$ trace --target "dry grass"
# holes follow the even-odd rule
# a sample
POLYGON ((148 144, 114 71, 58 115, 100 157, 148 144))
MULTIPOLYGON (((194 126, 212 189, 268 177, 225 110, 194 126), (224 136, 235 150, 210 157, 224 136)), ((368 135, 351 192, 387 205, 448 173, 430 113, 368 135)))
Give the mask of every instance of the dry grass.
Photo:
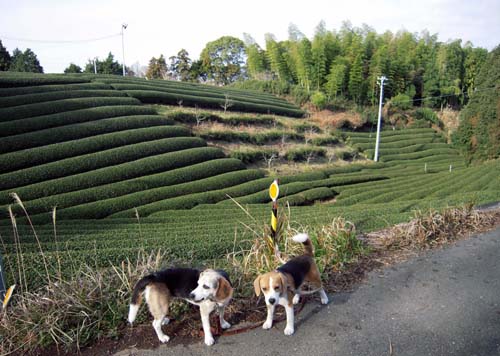
POLYGON ((414 219, 407 223, 403 223, 381 231, 371 233, 366 236, 368 244, 378 249, 395 250, 408 249, 412 250, 427 249, 445 244, 458 238, 467 233, 479 231, 493 224, 495 218, 493 214, 483 213, 473 209, 472 203, 463 207, 446 209, 440 212, 432 210, 428 212, 416 211, 414 219))

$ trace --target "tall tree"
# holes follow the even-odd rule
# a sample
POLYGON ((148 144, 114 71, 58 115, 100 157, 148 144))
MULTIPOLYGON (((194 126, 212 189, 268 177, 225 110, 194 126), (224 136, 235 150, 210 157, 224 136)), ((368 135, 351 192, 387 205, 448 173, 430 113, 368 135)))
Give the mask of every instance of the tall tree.
POLYGON ((312 54, 312 65, 311 69, 312 75, 312 85, 316 90, 320 90, 321 87, 325 81, 325 77, 327 70, 326 38, 326 34, 327 32, 325 22, 321 21, 319 25, 317 26, 314 38, 313 39, 311 48, 312 54))
POLYGON ((64 70, 64 73, 68 74, 69 73, 82 73, 82 68, 79 66, 73 63, 69 63, 71 64, 64 70))
POLYGON ((8 70, 11 63, 11 57, 9 53, 0 40, 0 71, 6 71, 8 70))
POLYGON ((161 55, 158 59, 154 57, 151 58, 146 72, 146 77, 149 79, 165 79, 167 76, 167 65, 165 59, 163 55, 161 55))
POLYGON ((28 48, 23 52, 16 48, 13 52, 12 58, 11 59, 11 63, 9 67, 9 71, 22 72, 26 72, 43 73, 43 69, 38 60, 36 54, 32 50, 28 48))
POLYGON ((169 74, 173 79, 183 81, 189 81, 192 79, 190 71, 192 65, 192 61, 189 57, 189 53, 185 49, 181 49, 176 56, 172 56, 169 58, 170 62, 169 69, 169 74))
POLYGON ((244 66, 245 60, 245 47, 243 41, 237 38, 229 36, 224 36, 216 40, 208 43, 202 51, 200 55, 203 65, 203 67, 207 74, 209 79, 213 80, 216 84, 223 85, 229 84, 245 76, 244 66))
POLYGON ((292 78, 284 55, 284 50, 281 44, 276 41, 275 36, 269 33, 265 35, 266 47, 266 52, 270 66, 270 69, 273 75, 279 80, 285 82, 291 82, 292 78))
MULTIPOLYGON (((119 62, 114 60, 114 56, 110 51, 105 60, 101 61, 96 57, 94 61, 89 59, 87 63, 83 72, 86 73, 94 73, 96 68, 98 74, 108 74, 121 75, 123 74, 123 70, 122 66, 119 62)), ((127 67, 126 70, 127 73, 127 67)))
POLYGON ((265 79, 265 75, 267 68, 265 53, 250 35, 245 33, 244 35, 245 49, 247 57, 246 66, 249 77, 253 79, 265 79))

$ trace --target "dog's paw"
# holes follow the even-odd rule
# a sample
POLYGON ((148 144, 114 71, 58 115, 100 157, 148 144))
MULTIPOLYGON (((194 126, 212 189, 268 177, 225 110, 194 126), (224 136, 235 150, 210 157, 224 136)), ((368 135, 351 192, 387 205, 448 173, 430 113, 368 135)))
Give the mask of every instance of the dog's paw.
POLYGON ((262 326, 263 329, 267 329, 266 330, 271 328, 272 326, 272 321, 267 320, 262 326))
POLYGON ((159 340, 163 343, 167 343, 170 339, 171 338, 167 335, 161 335, 160 337, 159 335, 159 340))
POLYGON ((231 327, 231 324, 224 320, 224 321, 221 322, 221 325, 222 329, 227 329, 231 327))
POLYGON ((214 344, 215 342, 215 338, 214 340, 213 336, 206 336, 205 339, 205 344, 208 346, 210 346, 214 344))
POLYGON ((293 334, 294 332, 294 327, 287 326, 284 330, 284 334, 288 336, 293 334))
POLYGON ((168 325, 170 321, 170 319, 168 317, 164 317, 162 321, 161 325, 168 325))
POLYGON ((298 304, 300 300, 300 296, 299 294, 295 294, 292 301, 294 305, 298 304))
POLYGON ((328 297, 324 296, 326 297, 322 297, 321 300, 321 304, 325 305, 329 303, 329 301, 328 297))

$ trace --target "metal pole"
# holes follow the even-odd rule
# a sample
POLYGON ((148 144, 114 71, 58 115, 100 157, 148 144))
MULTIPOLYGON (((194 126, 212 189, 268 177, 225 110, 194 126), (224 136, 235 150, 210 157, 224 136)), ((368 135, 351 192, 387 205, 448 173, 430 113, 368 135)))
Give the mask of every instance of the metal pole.
POLYGON ((97 57, 95 57, 94 60, 94 71, 96 75, 97 73, 97 57))
POLYGON ((126 29, 128 25, 126 24, 122 24, 121 34, 122 38, 122 60, 123 60, 122 64, 123 76, 125 76, 126 75, 125 70, 125 63, 124 46, 124 29, 126 29))
POLYGON ((374 158, 374 161, 377 162, 378 160, 379 143, 380 137, 381 115, 382 113, 383 91, 384 81, 388 79, 384 76, 382 76, 378 78, 380 81, 380 97, 379 101, 378 120, 377 127, 376 142, 374 158))

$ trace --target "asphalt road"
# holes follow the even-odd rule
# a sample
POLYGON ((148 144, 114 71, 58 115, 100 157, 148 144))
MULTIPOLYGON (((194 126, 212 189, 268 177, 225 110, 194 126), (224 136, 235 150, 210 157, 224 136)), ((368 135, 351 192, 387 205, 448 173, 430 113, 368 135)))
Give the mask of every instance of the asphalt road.
POLYGON ((189 345, 162 345, 153 350, 130 349, 122 351, 116 355, 146 355, 150 356, 169 355, 236 355, 240 356, 291 355, 407 355, 500 356, 500 228, 494 231, 461 241, 445 248, 432 251, 403 263, 370 273, 367 280, 351 293, 341 293, 330 295, 330 305, 322 306, 317 302, 308 303, 296 319, 296 330, 293 336, 283 336, 284 323, 277 324, 269 331, 257 329, 241 334, 219 338, 214 346, 206 347, 202 341, 189 345))

